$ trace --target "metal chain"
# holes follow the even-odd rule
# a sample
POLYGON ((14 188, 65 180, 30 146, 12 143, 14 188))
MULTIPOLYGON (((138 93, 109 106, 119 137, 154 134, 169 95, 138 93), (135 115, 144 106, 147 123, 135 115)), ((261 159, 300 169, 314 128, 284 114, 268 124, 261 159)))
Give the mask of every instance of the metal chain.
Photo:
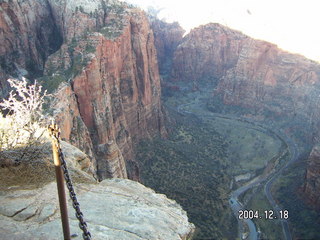
POLYGON ((59 156, 61 161, 61 165, 66 183, 67 189, 68 187, 70 197, 73 203, 73 208, 74 208, 76 212, 75 215, 76 217, 79 221, 79 226, 83 233, 82 235, 84 240, 91 240, 91 234, 88 230, 87 225, 88 224, 84 221, 83 214, 80 209, 80 205, 77 199, 69 173, 67 167, 66 162, 64 158, 64 154, 63 154, 61 149, 59 146, 59 156))
POLYGON ((91 234, 88 230, 87 225, 88 224, 84 221, 83 214, 80 209, 80 205, 77 199, 75 191, 72 183, 64 156, 64 155, 61 149, 60 142, 60 130, 57 135, 55 134, 50 135, 55 138, 58 150, 59 157, 61 162, 61 167, 63 171, 64 177, 66 183, 67 189, 68 187, 70 197, 73 203, 72 205, 76 212, 75 215, 76 217, 79 221, 79 226, 83 233, 82 235, 84 240, 91 240, 91 234))

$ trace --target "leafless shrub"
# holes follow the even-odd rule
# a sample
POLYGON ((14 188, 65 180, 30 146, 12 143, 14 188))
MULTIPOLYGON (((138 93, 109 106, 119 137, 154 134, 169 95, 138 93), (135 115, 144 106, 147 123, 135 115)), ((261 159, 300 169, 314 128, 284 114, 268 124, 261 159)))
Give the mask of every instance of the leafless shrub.
POLYGON ((42 121, 45 119, 42 110, 42 106, 44 102, 44 98, 46 97, 46 91, 42 94, 42 86, 37 84, 37 81, 33 84, 28 84, 27 80, 24 77, 22 80, 10 79, 8 81, 15 90, 10 92, 9 98, 0 103, 0 107, 4 110, 8 110, 8 112, 4 118, 0 113, 0 150, 11 149, 11 148, 20 147, 31 144, 39 139, 44 130, 41 126, 42 121))

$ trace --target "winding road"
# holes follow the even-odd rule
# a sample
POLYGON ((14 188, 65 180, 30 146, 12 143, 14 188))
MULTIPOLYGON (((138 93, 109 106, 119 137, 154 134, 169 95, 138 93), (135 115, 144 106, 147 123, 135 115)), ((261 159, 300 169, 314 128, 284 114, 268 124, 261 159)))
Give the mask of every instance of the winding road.
MULTIPOLYGON (((182 108, 194 103, 189 103, 180 105, 176 108, 179 113, 184 115, 189 114, 199 117, 222 118, 227 119, 234 120, 247 123, 253 126, 249 128, 253 128, 259 131, 268 132, 282 140, 287 146, 290 153, 291 158, 277 170, 272 172, 268 175, 263 177, 261 176, 256 178, 250 182, 232 192, 230 196, 229 202, 230 206, 233 211, 234 215, 237 217, 240 209, 244 210, 244 206, 242 204, 238 199, 241 194, 252 188, 261 184, 264 184, 264 193, 273 208, 274 212, 277 214, 277 218, 280 219, 279 212, 281 209, 276 203, 271 193, 271 189, 272 185, 275 181, 289 165, 298 160, 299 154, 297 146, 295 142, 286 134, 280 130, 275 128, 271 129, 263 124, 257 123, 247 119, 236 117, 226 115, 210 112, 210 114, 202 114, 199 116, 195 113, 186 110, 182 108)), ((251 240, 255 240, 259 239, 259 234, 253 221, 249 219, 244 219, 243 222, 247 225, 249 230, 249 234, 248 238, 251 240)), ((281 219, 281 224, 284 236, 286 240, 291 240, 292 238, 289 227, 287 219, 281 219)))

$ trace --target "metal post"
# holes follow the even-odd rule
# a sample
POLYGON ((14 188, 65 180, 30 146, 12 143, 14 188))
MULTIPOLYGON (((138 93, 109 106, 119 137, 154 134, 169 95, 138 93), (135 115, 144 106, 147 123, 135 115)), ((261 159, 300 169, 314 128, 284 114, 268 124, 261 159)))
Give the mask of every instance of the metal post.
POLYGON ((66 193, 65 195, 64 179, 63 172, 61 167, 61 163, 59 155, 59 148, 58 150, 59 145, 58 138, 59 130, 57 126, 53 124, 48 127, 49 131, 52 136, 52 147, 54 162, 56 175, 56 179, 58 192, 60 209, 62 225, 64 237, 65 240, 70 240, 70 233, 67 208, 66 193))

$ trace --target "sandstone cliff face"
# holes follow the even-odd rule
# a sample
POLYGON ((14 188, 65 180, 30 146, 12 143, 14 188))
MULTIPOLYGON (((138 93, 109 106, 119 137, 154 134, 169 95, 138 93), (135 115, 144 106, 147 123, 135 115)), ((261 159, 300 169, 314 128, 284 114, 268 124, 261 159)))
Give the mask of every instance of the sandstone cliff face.
POLYGON ((236 65, 228 70, 219 83, 215 94, 222 94, 224 103, 228 104, 239 105, 259 111, 266 111, 288 117, 301 116, 309 120, 313 118, 313 113, 317 112, 315 105, 318 100, 317 89, 319 85, 320 75, 320 65, 299 55, 290 54, 279 49, 276 46, 266 42, 249 39, 243 45, 239 56, 236 65))
POLYGON ((57 25, 50 6, 49 1, 45 0, 41 1, 25 0, 27 1, 14 0, 10 1, 6 0, 0 2, 0 82, 0 97, 6 95, 8 91, 8 85, 6 80, 10 75, 17 76, 27 74, 26 70, 36 76, 40 74, 43 70, 46 57, 56 51, 62 43, 62 38, 60 29, 57 25))
MULTIPOLYGON (((23 1, 31 7, 18 8, 15 13, 34 19, 21 33, 26 35, 36 27, 40 20, 41 29, 47 29, 45 40, 53 34, 58 34, 64 42, 55 53, 49 56, 50 51, 45 52, 41 62, 34 61, 34 65, 44 70, 44 76, 40 79, 46 88, 55 93, 54 100, 51 105, 54 110, 54 114, 62 128, 62 137, 83 150, 91 157, 100 179, 108 177, 127 177, 127 169, 130 179, 139 180, 139 170, 137 162, 133 158, 133 146, 135 142, 142 138, 154 136, 155 134, 166 135, 163 123, 162 107, 160 101, 160 82, 153 33, 149 25, 147 18, 143 12, 116 1, 84 0, 73 1, 59 0, 44 1, 23 1), (57 87, 61 82, 64 82, 56 92, 57 87), (41 25, 41 20, 49 23, 41 25), (34 7, 37 11, 31 12, 34 7)), ((3 24, 11 22, 3 36, 12 36, 14 40, 20 33, 19 29, 14 31, 13 17, 9 13, 20 6, 20 1, 6 1, 3 6, 10 4, 10 9, 1 12, 3 16, 3 24)), ((2 55, 7 56, 13 53, 10 49, 2 55)), ((24 49, 28 42, 22 43, 18 47, 24 49)), ((36 48, 30 48, 39 55, 40 50, 36 48)), ((43 46, 49 45, 53 51, 49 41, 43 46)), ((25 61, 25 55, 20 57, 25 61)))
POLYGON ((320 191, 319 193, 320 185, 320 145, 315 145, 312 150, 308 159, 308 168, 306 174, 306 179, 305 183, 303 187, 303 191, 309 203, 313 205, 315 208, 320 209, 320 191))
MULTIPOLYGON (((46 69, 53 67, 55 74, 60 74, 71 64, 69 59, 80 57, 87 61, 81 60, 82 66, 71 83, 73 92, 76 98, 76 104, 72 114, 80 117, 90 134, 91 141, 93 145, 93 150, 97 163, 98 174, 102 179, 106 177, 127 177, 123 161, 123 157, 126 161, 129 169, 129 177, 138 180, 139 176, 137 163, 133 160, 133 142, 145 137, 150 137, 156 134, 165 134, 160 98, 160 82, 153 36, 146 17, 142 11, 132 9, 124 18, 122 32, 116 36, 107 34, 103 31, 90 34, 84 39, 79 38, 72 56, 68 47, 64 46, 55 54, 49 58, 46 69), (111 165, 115 156, 119 159, 119 164, 116 171, 111 165), (113 148, 116 152, 110 155, 110 141, 119 146, 113 148), (110 161, 110 169, 105 169, 105 161, 110 161), (92 52, 87 52, 88 43, 92 52), (62 55, 66 61, 59 61, 62 55), (111 175, 105 171, 112 173, 111 175)), ((64 111, 60 111, 59 117, 61 126, 72 126, 76 128, 74 117, 70 118, 70 114, 65 115, 64 111), (62 113, 65 117, 60 117, 62 113)), ((76 131, 72 132, 65 129, 63 136, 67 139, 85 139, 82 132, 76 131)))
POLYGON ((174 54, 172 76, 172 80, 185 81, 197 81, 205 79, 214 79, 219 78, 225 74, 227 70, 234 66, 237 62, 243 43, 249 38, 239 32, 229 29, 218 24, 207 24, 194 29, 184 37, 182 41, 178 46, 174 54))
POLYGON ((252 110, 255 114, 270 118, 277 116, 305 122, 305 129, 315 129, 312 134, 308 133, 308 138, 318 138, 319 120, 318 122, 319 112, 316 107, 320 99, 318 92, 320 84, 320 65, 299 55, 291 54, 279 49, 276 45, 263 41, 250 38, 241 33, 217 24, 207 24, 193 30, 186 36, 178 47, 174 55, 173 62, 172 80, 191 81, 195 82, 207 80, 214 84, 213 94, 214 98, 222 99, 223 103, 230 105, 241 106, 252 110))
POLYGON ((81 117, 78 107, 78 105, 75 93, 72 91, 71 86, 65 83, 66 84, 61 84, 60 88, 55 92, 54 99, 51 105, 54 106, 54 112, 55 120, 61 125, 62 131, 62 136, 64 140, 71 143, 81 149, 90 157, 92 163, 92 167, 95 173, 97 169, 97 165, 93 150, 93 144, 88 130, 81 117))
MULTIPOLYGON (((134 181, 122 179, 115 179, 105 180, 98 184, 88 172, 91 164, 87 155, 76 148, 67 143, 63 142, 62 147, 75 188, 76 194, 93 239, 131 239, 161 239, 165 240, 170 239, 185 240, 190 239, 195 229, 194 225, 189 222, 185 211, 174 201, 161 194, 157 194, 152 190, 134 181)), ((0 239, 7 240, 17 239, 21 240, 26 239, 63 239, 56 184, 50 143, 45 143, 35 147, 37 151, 32 147, 1 152, 0 165, 1 192, 0 197, 0 239), (16 161, 17 156, 24 156, 18 164, 7 164, 16 161)), ((69 220, 71 233, 76 235, 73 239, 82 239, 82 233, 74 214, 71 202, 68 197, 69 220)))

